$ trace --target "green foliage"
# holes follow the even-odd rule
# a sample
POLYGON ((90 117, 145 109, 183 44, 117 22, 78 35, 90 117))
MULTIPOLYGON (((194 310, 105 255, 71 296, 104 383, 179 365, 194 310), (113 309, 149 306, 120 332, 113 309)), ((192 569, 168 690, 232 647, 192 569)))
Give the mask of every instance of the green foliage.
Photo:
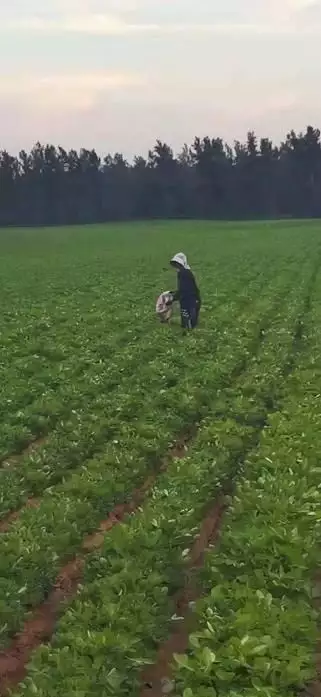
POLYGON ((311 225, 309 239, 301 227, 269 226, 269 236, 261 234, 261 226, 214 227, 202 223, 197 237, 193 224, 167 226, 96 229, 48 232, 48 251, 39 233, 14 231, 0 240, 3 247, 3 290, 9 309, 0 320, 3 339, 1 405, 5 418, 0 433, 3 460, 14 454, 16 458, 0 469, 0 518, 22 505, 30 495, 42 497, 38 509, 25 509, 0 540, 0 643, 5 647, 33 608, 46 597, 63 562, 79 551, 84 534, 95 530, 117 503, 128 501, 150 473, 157 473, 155 484, 139 510, 106 535, 100 551, 87 556, 83 581, 76 599, 63 611, 52 641, 33 655, 26 680, 17 693, 22 696, 139 695, 142 667, 155 659, 158 645, 176 622, 173 596, 186 580, 191 548, 209 504, 222 489, 229 495, 236 484, 218 552, 209 549, 200 581, 205 595, 196 607, 197 629, 190 638, 190 649, 186 657, 177 657, 177 697, 245 696, 292 697, 313 674, 312 656, 316 633, 316 617, 312 607, 311 577, 319 561, 320 524, 319 449, 316 443, 321 424, 318 413, 321 382, 319 359, 319 230, 311 225), (162 267, 175 249, 189 251, 205 299, 198 331, 183 338, 176 317, 171 327, 160 326, 153 317, 155 295, 175 281, 162 267), (195 435, 183 459, 169 459, 168 451, 178 438, 190 433, 195 435), (46 436, 34 449, 22 452, 24 446, 46 436), (166 459, 167 471, 159 473, 159 465, 166 459))
POLYGON ((185 144, 176 157, 170 145, 158 139, 145 158, 137 154, 132 163, 127 162, 121 153, 109 154, 102 159, 94 149, 67 150, 58 145, 36 143, 30 152, 21 151, 18 157, 12 156, 5 150, 0 151, 0 225, 53 225, 84 224, 101 221, 155 219, 230 219, 314 218, 321 217, 320 190, 321 139, 319 129, 309 125, 303 133, 288 129, 282 144, 276 145, 267 137, 258 138, 253 131, 248 132, 244 143, 237 140, 230 146, 217 136, 196 137, 189 146, 185 144))
POLYGON ((314 598, 319 597, 320 589, 312 583, 321 562, 321 537, 320 434, 321 422, 319 399, 311 397, 306 381, 306 368, 311 363, 315 366, 314 389, 321 387, 318 377, 321 316, 320 303, 321 282, 318 274, 309 300, 310 314, 305 316, 305 327, 308 337, 300 354, 296 356, 296 365, 292 378, 283 385, 283 408, 269 417, 258 446, 248 456, 243 475, 238 482, 235 495, 226 518, 218 550, 208 552, 202 577, 205 594, 196 607, 197 629, 190 637, 190 648, 186 655, 176 657, 177 697, 188 695, 200 697, 209 690, 218 695, 264 695, 271 697, 297 695, 315 675, 314 654, 317 645, 318 627, 314 598))

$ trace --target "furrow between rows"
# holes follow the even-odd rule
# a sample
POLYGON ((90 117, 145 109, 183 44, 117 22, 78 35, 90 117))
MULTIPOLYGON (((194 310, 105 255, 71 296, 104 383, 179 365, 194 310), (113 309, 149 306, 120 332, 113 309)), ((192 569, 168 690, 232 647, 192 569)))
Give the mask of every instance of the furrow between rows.
MULTIPOLYGON (((239 475, 248 452, 254 447, 259 437, 265 422, 254 428, 248 425, 244 426, 238 425, 232 417, 225 420, 216 420, 212 423, 207 423, 196 438, 197 444, 193 443, 188 457, 184 459, 184 467, 191 467, 191 472, 198 484, 202 481, 204 485, 200 488, 199 501, 194 491, 187 492, 183 470, 179 467, 177 458, 173 461, 159 483, 154 485, 149 503, 123 528, 120 537, 126 535, 126 530, 133 529, 133 533, 139 539, 141 535, 145 536, 153 530, 158 530, 161 536, 165 534, 164 545, 168 544, 165 530, 168 523, 173 534, 173 525, 177 518, 178 511, 181 506, 188 507, 188 501, 196 502, 197 516, 193 509, 185 511, 186 519, 179 537, 179 542, 173 551, 175 560, 176 571, 180 576, 182 571, 179 552, 184 538, 188 535, 193 519, 199 526, 208 498, 208 487, 210 486, 216 494, 215 498, 220 497, 220 492, 230 488, 231 484, 239 475), (204 471, 199 472, 192 460, 198 457, 202 458, 204 471), (169 497, 164 505, 164 493, 167 489, 171 490, 169 497), (166 512, 166 506, 173 516, 173 520, 169 522, 166 512), (162 525, 158 527, 155 509, 160 517, 162 525), (177 489, 171 488, 176 480, 177 489), (185 496, 181 497, 183 486, 185 496), (153 520, 152 515, 156 516, 153 520)), ((295 325, 302 301, 302 288, 297 288, 297 304, 292 302, 288 320, 288 333, 267 337, 265 332, 260 331, 256 344, 257 356, 249 355, 246 364, 247 372, 239 372, 234 387, 235 393, 233 398, 229 395, 232 409, 238 409, 239 397, 243 395, 244 383, 249 387, 250 381, 252 392, 251 398, 256 397, 261 403, 261 407, 267 419, 268 410, 265 399, 265 391, 272 387, 273 392, 275 380, 275 368, 281 375, 293 349, 295 325), (258 370, 262 360, 267 372, 258 379, 258 370)), ((90 580, 90 568, 95 571, 104 566, 104 559, 110 559, 104 555, 109 550, 113 554, 117 553, 115 557, 115 564, 120 563, 119 554, 119 542, 117 536, 113 534, 114 527, 110 535, 105 538, 101 537, 99 541, 105 549, 99 552, 99 558, 95 557, 90 563, 88 572, 90 580)), ((170 558, 169 549, 164 548, 164 552, 167 563, 169 577, 174 571, 170 558)), ((285 316, 281 316, 276 324, 272 322, 271 327, 271 335, 278 326, 280 331, 285 316)), ((73 624, 72 611, 66 613, 66 619, 62 621, 62 625, 69 620, 73 624)), ((106 593, 106 579, 98 573, 106 593)), ((160 569, 159 564, 158 552, 155 559, 156 568, 160 569)), ((173 593, 169 593, 169 603, 173 604, 173 593)), ((139 685, 139 677, 136 670, 136 683, 137 690, 139 685)), ((133 563, 140 564, 136 554, 133 558, 133 563)), ((27 695, 29 687, 32 691, 30 678, 26 691, 27 695)), ((92 579, 89 583, 88 589, 96 582, 92 579)), ((123 539, 124 546, 129 550, 126 546, 129 542, 123 539)), ((133 670, 129 670, 129 676, 131 679, 133 670)), ((125 674, 122 678, 126 683, 127 678, 125 674)), ((121 558, 125 560, 126 555, 121 554, 121 558)), ((106 665, 103 670, 106 679, 106 665)), ((142 546, 138 545, 136 553, 142 546)), ((168 628, 168 619, 165 624, 168 628)), ((102 684, 99 680, 97 686, 102 684)))

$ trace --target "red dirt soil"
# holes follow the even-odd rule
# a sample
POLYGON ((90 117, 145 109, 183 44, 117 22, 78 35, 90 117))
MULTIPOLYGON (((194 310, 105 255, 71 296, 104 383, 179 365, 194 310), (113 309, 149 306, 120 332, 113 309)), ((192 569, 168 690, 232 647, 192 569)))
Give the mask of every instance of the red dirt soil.
POLYGON ((37 450, 43 445, 45 444, 48 439, 48 436, 42 436, 28 444, 21 452, 13 455, 10 455, 2 460, 0 463, 0 467, 7 468, 15 465, 21 458, 25 456, 30 455, 37 450))
MULTIPOLYGON (((317 676, 315 680, 309 685, 306 688, 302 693, 302 697, 321 697, 321 653, 317 653, 315 657, 316 668, 317 672, 317 676)), ((317 649, 321 650, 321 644, 317 649)))
POLYGON ((4 533, 8 531, 11 525, 17 520, 18 520, 22 512, 23 511, 29 508, 35 508, 39 507, 41 500, 34 498, 29 498, 23 507, 17 511, 12 512, 8 514, 5 518, 0 521, 0 533, 4 533))
MULTIPOLYGON (((309 685, 306 688, 302 693, 302 697, 321 697, 321 640, 320 640, 317 647, 315 657, 315 661, 317 676, 313 682, 309 685)), ((318 572, 315 577, 314 580, 315 589, 317 592, 314 604, 315 604, 315 608, 320 614, 321 610, 321 572, 318 572)))
POLYGON ((142 490, 137 490, 135 499, 129 504, 117 506, 105 521, 101 523, 99 531, 85 538, 82 545, 83 554, 76 557, 62 569, 47 600, 40 605, 26 622, 22 630, 14 639, 9 649, 0 653, 0 695, 5 695, 22 681, 26 674, 26 668, 32 653, 40 644, 49 641, 54 631, 63 603, 70 601, 76 595, 78 586, 80 582, 85 562, 85 554, 99 548, 103 542, 104 534, 124 519, 125 515, 134 511, 143 499, 142 490))
POLYGON ((173 672, 172 667, 174 654, 181 654, 186 652, 190 633, 193 629, 195 618, 190 604, 200 598, 200 590, 197 586, 194 572, 203 565, 205 553, 209 545, 214 545, 217 540, 226 506, 223 495, 209 512, 202 524, 200 532, 191 550, 188 567, 187 581, 185 586, 175 597, 175 612, 178 617, 182 617, 182 620, 173 621, 173 629, 167 641, 159 647, 156 661, 144 671, 142 678, 143 687, 140 693, 141 697, 164 697, 164 684, 168 683, 170 687, 173 672))
MULTIPOLYGON (((85 555, 97 549, 102 545, 105 533, 124 520, 125 516, 136 511, 154 484, 159 472, 165 470, 170 461, 176 458, 183 458, 186 453, 188 443, 193 435, 189 434, 180 439, 171 449, 160 465, 157 471, 148 477, 142 486, 133 492, 132 500, 128 503, 116 506, 107 518, 101 522, 98 530, 94 533, 86 536, 82 544, 82 554, 77 556, 62 569, 48 598, 33 612, 31 617, 26 621, 22 630, 15 636, 10 647, 0 653, 0 696, 4 697, 22 681, 26 675, 27 665, 30 660, 32 652, 42 644, 49 641, 53 633, 64 602, 70 602, 76 594, 81 579, 85 561, 85 555)), ((10 523, 15 520, 21 515, 20 511, 10 514, 10 523)), ((9 525, 9 515, 2 525, 9 525)), ((29 504, 31 507, 33 499, 29 499, 29 504)))
MULTIPOLYGON (((22 512, 27 508, 36 508, 41 504, 41 499, 30 497, 22 508, 15 511, 11 512, 0 521, 0 534, 8 531, 12 523, 13 523, 19 519, 22 512)), ((192 432, 190 435, 182 438, 170 449, 169 454, 164 460, 160 466, 159 471, 164 471, 166 468, 170 460, 177 458, 181 458, 185 456, 187 449, 187 445, 192 436, 192 432)), ((145 483, 142 488, 145 492, 150 489, 154 482, 155 477, 150 477, 145 483)), ((35 443, 23 452, 33 451, 35 443)), ((42 438, 42 441, 37 442, 39 447, 46 440, 42 438)), ((7 459, 7 466, 9 462, 7 459)))
POLYGON ((319 671, 319 681, 317 681, 317 680, 308 687, 302 695, 302 697, 321 697, 321 674, 319 671))

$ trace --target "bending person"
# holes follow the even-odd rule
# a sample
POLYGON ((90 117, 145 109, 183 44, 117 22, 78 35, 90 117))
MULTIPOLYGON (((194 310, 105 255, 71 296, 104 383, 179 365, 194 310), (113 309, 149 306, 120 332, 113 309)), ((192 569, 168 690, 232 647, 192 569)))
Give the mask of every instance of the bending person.
POLYGON ((181 324, 183 329, 193 329, 198 325, 199 313, 201 305, 201 299, 200 292, 193 274, 187 261, 186 255, 182 253, 177 253, 171 260, 170 265, 176 269, 177 273, 178 286, 176 291, 173 291, 173 299, 179 301, 181 310, 181 324))

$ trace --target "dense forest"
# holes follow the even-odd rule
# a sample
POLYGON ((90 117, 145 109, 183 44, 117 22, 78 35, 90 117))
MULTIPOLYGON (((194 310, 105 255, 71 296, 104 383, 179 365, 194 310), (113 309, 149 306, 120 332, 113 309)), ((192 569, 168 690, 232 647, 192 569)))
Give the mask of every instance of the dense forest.
POLYGON ((309 126, 304 133, 290 132, 280 146, 275 146, 268 137, 258 140, 254 132, 249 132, 245 144, 238 141, 231 147, 220 138, 196 138, 191 146, 185 145, 176 157, 168 144, 158 141, 146 158, 138 156, 129 164, 120 152, 101 159, 95 150, 82 149, 78 152, 48 145, 36 144, 30 153, 23 151, 15 158, 6 151, 0 151, 0 225, 51 225, 89 223, 116 220, 158 218, 202 218, 233 219, 299 217, 321 217, 321 152, 320 131, 309 126))

